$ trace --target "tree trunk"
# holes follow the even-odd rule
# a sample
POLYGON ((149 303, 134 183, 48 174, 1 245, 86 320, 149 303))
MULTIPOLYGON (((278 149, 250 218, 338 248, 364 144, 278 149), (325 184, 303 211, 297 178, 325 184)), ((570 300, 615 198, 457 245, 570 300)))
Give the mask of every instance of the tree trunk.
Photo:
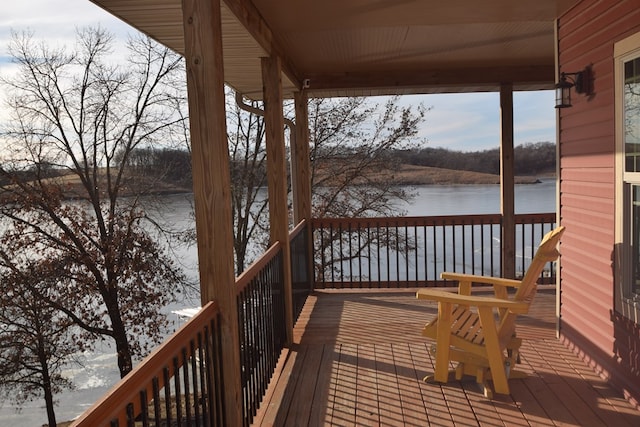
POLYGON ((117 355, 118 366, 120 373, 120 377, 123 378, 132 370, 132 358, 130 349, 128 341, 126 337, 126 332, 122 328, 122 334, 116 332, 115 336, 117 355))
POLYGON ((129 341, 128 341, 126 329, 121 317, 121 313, 116 301, 110 301, 107 306, 113 332, 113 336, 116 345, 117 359, 120 376, 122 378, 132 370, 132 355, 129 341))
POLYGON ((49 371, 48 360, 45 351, 45 346, 44 339, 40 336, 38 340, 38 357, 42 372, 42 386, 44 393, 44 397, 46 405, 47 417, 49 427, 56 427, 57 425, 54 406, 54 401, 52 389, 51 379, 49 371))

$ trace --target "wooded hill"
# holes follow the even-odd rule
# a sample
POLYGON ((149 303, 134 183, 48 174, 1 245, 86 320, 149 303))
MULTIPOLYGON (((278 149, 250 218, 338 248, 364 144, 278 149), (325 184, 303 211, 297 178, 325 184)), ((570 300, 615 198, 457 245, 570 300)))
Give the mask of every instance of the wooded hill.
MULTIPOLYGON (((409 165, 433 167, 453 170, 478 172, 498 175, 500 170, 500 155, 499 148, 489 150, 469 152, 452 151, 447 149, 426 147, 399 151, 396 154, 402 164, 409 165)), ((515 174, 521 176, 534 176, 554 174, 556 170, 556 147, 554 143, 548 142, 529 143, 514 147, 515 174)))
MULTIPOLYGON (((391 179, 398 185, 457 184, 498 184, 500 160, 499 149, 470 152, 453 151, 442 148, 425 147, 402 150, 395 150, 386 154, 387 158, 399 164, 391 179)), ((143 180, 147 185, 152 180, 155 193, 191 191, 190 153, 186 150, 166 149, 157 150, 139 149, 133 153, 129 160, 131 168, 129 180, 136 181, 143 180)), ((556 159, 555 144, 548 142, 523 144, 514 148, 514 158, 517 183, 535 183, 538 177, 555 175, 556 159)), ((49 165, 41 165, 40 171, 15 171, 17 179, 29 181, 37 176, 57 177, 64 174, 63 170, 49 165)), ((347 162, 353 153, 345 148, 336 157, 335 150, 332 157, 321 156, 321 162, 347 162)), ((231 166, 232 176, 240 167, 240 163, 231 166)), ((385 174, 381 179, 389 179, 389 175, 385 174)), ((5 175, 1 181, 8 181, 5 175)))

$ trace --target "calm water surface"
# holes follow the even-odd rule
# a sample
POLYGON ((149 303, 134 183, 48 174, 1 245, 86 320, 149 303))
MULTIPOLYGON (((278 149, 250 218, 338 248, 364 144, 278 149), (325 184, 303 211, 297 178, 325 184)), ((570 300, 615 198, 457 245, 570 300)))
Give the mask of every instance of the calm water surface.
MULTIPOLYGON (((410 205, 402 204, 398 206, 407 211, 407 215, 414 216, 473 214, 485 214, 500 213, 500 187, 496 185, 486 185, 468 186, 464 185, 450 186, 422 186, 414 188, 416 196, 410 205)), ((515 210, 516 214, 555 212, 556 179, 546 179, 538 184, 517 185, 515 191, 515 210)))
MULTIPOLYGON (((406 211, 407 216, 417 216, 471 214, 500 213, 500 190, 498 185, 458 186, 438 186, 422 186, 414 188, 416 196, 410 205, 399 203, 398 207, 406 211)), ((83 360, 84 367, 71 369, 64 373, 75 380, 76 390, 64 393, 58 396, 59 404, 56 411, 58 421, 73 419, 81 413, 106 392, 118 379, 116 360, 108 345, 98 346, 95 352, 88 352, 78 356, 83 360)), ((539 213, 555 211, 556 179, 548 179, 539 184, 516 186, 516 213, 539 213)), ((40 400, 25 403, 21 413, 16 413, 14 408, 6 402, 0 408, 0 426, 23 427, 40 426, 46 422, 46 413, 40 400)), ((183 195, 166 196, 164 201, 165 207, 162 213, 164 220, 179 226, 188 226, 190 221, 191 197, 183 195)), ((197 278, 196 262, 197 255, 195 246, 178 248, 176 255, 184 265, 190 277, 197 278)), ((167 311, 194 305, 193 303, 183 302, 168 307, 167 311)))

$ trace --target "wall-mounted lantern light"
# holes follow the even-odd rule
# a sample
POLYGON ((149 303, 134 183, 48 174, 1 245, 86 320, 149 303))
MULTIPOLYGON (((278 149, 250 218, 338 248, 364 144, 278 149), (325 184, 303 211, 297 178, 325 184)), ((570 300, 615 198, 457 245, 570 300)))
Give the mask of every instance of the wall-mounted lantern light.
POLYGON ((570 73, 561 72, 559 82, 555 85, 556 93, 556 103, 555 108, 566 108, 572 106, 571 99, 571 88, 575 87, 576 93, 590 95, 591 93, 591 78, 590 67, 587 67, 583 70, 578 72, 570 73))

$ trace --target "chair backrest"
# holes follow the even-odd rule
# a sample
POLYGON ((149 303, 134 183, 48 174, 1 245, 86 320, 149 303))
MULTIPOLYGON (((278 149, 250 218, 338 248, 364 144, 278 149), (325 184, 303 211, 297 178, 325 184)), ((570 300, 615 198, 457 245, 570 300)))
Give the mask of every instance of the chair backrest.
POLYGON ((553 230, 549 231, 543 238, 530 264, 514 297, 515 301, 530 301, 535 294, 537 282, 546 264, 556 260, 560 254, 557 247, 560 239, 565 229, 562 225, 553 230))
MULTIPOLYGON (((531 304, 537 288, 537 282, 546 264, 556 260, 560 254, 557 248, 560 239, 565 229, 562 225, 551 231, 544 236, 520 285, 513 298, 514 301, 525 301, 531 304)), ((517 314, 507 311, 502 314, 498 333, 501 346, 504 347, 510 339, 515 333, 516 326, 515 322, 517 314)))

